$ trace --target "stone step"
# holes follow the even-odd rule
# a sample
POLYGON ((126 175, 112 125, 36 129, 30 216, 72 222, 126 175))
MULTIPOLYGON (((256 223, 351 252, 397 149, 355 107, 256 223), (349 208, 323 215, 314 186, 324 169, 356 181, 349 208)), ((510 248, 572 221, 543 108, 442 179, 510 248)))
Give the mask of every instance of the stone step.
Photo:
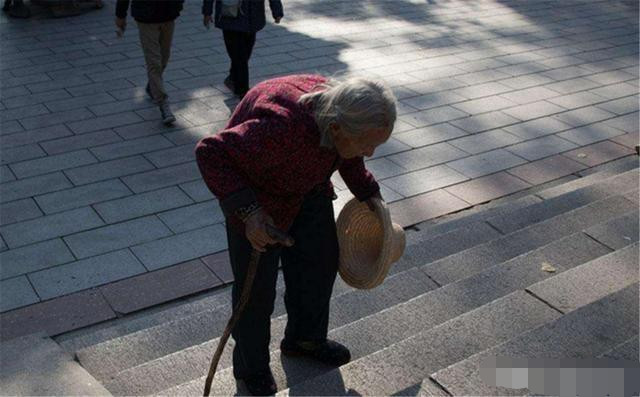
MULTIPOLYGON (((207 372, 211 357, 217 346, 219 337, 198 345, 191 347, 122 371, 104 380, 105 387, 116 395, 128 395, 151 394, 201 376, 207 372)), ((339 327, 405 301, 438 287, 425 274, 417 268, 388 277, 383 285, 371 291, 354 290, 333 298, 329 322, 330 329, 339 327)), ((271 321, 271 350, 277 350, 286 325, 286 314, 271 321)), ((228 346, 219 365, 220 370, 231 366, 231 355, 232 347, 228 346)))
POLYGON ((91 396, 99 396, 112 395, 103 386, 56 343, 44 334, 32 334, 0 343, 0 389, 3 395, 14 395, 31 396, 35 395, 64 396, 76 395, 91 396))
MULTIPOLYGON (((232 310, 229 304, 210 311, 197 313, 114 339, 78 350, 76 355, 81 363, 99 379, 105 379, 121 371, 141 364, 217 337, 221 334, 232 310)), ((433 245, 441 245, 440 249, 434 249, 431 253, 432 258, 437 259, 463 248, 488 241, 501 235, 485 223, 474 230, 464 229, 455 230, 437 238, 439 243, 446 236, 447 246, 434 242, 433 245)), ((414 263, 406 259, 391 267, 388 277, 408 271, 415 267, 414 263)), ((358 296, 364 293, 355 291, 338 278, 334 288, 333 299, 345 293, 354 292, 358 296)), ((278 288, 273 318, 283 315, 285 311, 283 299, 284 287, 278 288)), ((416 290, 413 296, 425 291, 416 290)), ((364 295, 375 292, 370 291, 364 295)), ((380 294, 382 290, 374 294, 380 294)))
POLYGON ((449 283, 454 280, 467 277, 497 263, 547 244, 555 240, 624 215, 631 211, 636 210, 637 206, 631 201, 622 196, 612 196, 524 228, 480 246, 474 247, 428 264, 424 267, 424 271, 436 282, 441 285, 449 283))
MULTIPOLYGON (((558 211, 567 210, 567 208, 576 208, 581 205, 616 194, 621 192, 612 189, 612 183, 614 188, 620 187, 626 191, 637 187, 638 171, 637 166, 630 170, 623 168, 620 173, 602 172, 580 179, 583 183, 573 184, 573 188, 565 188, 568 184, 560 185, 564 188, 561 194, 550 195, 545 201, 533 193, 514 200, 506 201, 498 200, 457 213, 448 215, 435 220, 426 222, 416 225, 419 230, 407 235, 408 244, 418 243, 422 240, 431 238, 454 229, 490 219, 506 219, 520 216, 521 211, 535 212, 539 208, 551 207, 558 211), (636 181, 631 180, 632 185, 624 187, 624 184, 634 178, 634 174, 636 181), (620 176, 622 180, 618 180, 620 176)), ((553 209, 548 209, 545 214, 553 216, 553 209)))
MULTIPOLYGON (((100 379, 107 379, 107 376, 123 370, 169 354, 180 349, 176 348, 167 349, 166 346, 175 346, 175 340, 183 341, 187 340, 193 344, 193 339, 184 336, 189 330, 202 328, 202 324, 191 327, 177 321, 175 326, 165 332, 159 327, 151 332, 143 332, 136 334, 136 339, 128 338, 122 338, 112 342, 107 347, 99 346, 78 353, 79 361, 100 379), (162 343, 165 334, 173 336, 166 343, 162 343)), ((560 227, 554 224, 554 220, 547 221, 543 227, 536 225, 518 232, 515 245, 511 244, 507 235, 488 243, 483 251, 491 253, 497 247, 500 253, 505 245, 511 245, 512 249, 506 251, 501 260, 496 260, 496 252, 489 256, 485 255, 485 263, 475 262, 476 269, 479 263, 484 267, 512 258, 518 255, 579 230, 583 227, 594 225, 600 220, 607 220, 610 214, 616 215, 620 212, 628 211, 633 204, 621 197, 613 197, 572 212, 565 217, 571 218, 572 225, 577 227, 560 227), (550 236, 544 231, 544 227, 554 227, 559 230, 550 236)), ((222 320, 226 315, 219 315, 217 324, 212 324, 205 328, 207 335, 216 335, 200 341, 211 339, 219 335, 226 321, 222 320)), ((464 268, 470 266, 466 260, 471 256, 464 252, 452 256, 457 259, 448 265, 457 268, 464 268)), ((442 262, 438 261, 428 265, 429 270, 435 265, 442 262)), ((566 222, 560 217, 559 223, 566 222)), ((453 234, 457 231, 447 234, 453 234)))
POLYGON ((489 356, 556 359, 565 358, 583 358, 596 357, 613 349, 632 338, 638 335, 638 284, 635 283, 564 315, 555 321, 528 332, 502 344, 477 354, 432 374, 431 379, 435 380, 453 395, 528 395, 527 390, 492 387, 483 382, 479 374, 479 366, 489 356))
POLYGON ((638 281, 638 242, 596 260, 565 272, 551 279, 539 282, 528 287, 527 291, 558 310, 564 313, 575 310, 580 307, 638 281))
POLYGON ((142 330, 208 310, 213 310, 224 305, 229 305, 231 300, 230 288, 226 287, 190 298, 184 299, 155 307, 136 313, 129 314, 124 318, 119 318, 92 326, 63 334, 54 338, 66 351, 74 353, 79 350, 142 330))
MULTIPOLYGON (((363 357, 396 342, 416 334, 517 290, 554 275, 540 271, 540 263, 545 260, 550 260, 557 264, 560 272, 610 252, 610 250, 580 232, 568 237, 489 269, 485 273, 441 287, 387 310, 382 311, 330 332, 329 336, 344 343, 350 348, 353 359, 363 357)), ((282 390, 313 375, 319 375, 330 369, 320 366, 304 365, 288 360, 281 361, 276 350, 272 354, 272 368, 282 390)), ((217 387, 216 392, 225 393, 231 392, 235 384, 229 371, 219 373, 216 379, 217 387)), ((198 379, 175 390, 168 390, 167 393, 191 391, 196 391, 202 384, 202 380, 198 379)))
POLYGON ((515 213, 507 214, 503 214, 489 218, 487 221, 503 233, 507 234, 519 229, 527 225, 544 220, 591 202, 615 195, 620 194, 638 189, 638 184, 639 174, 637 169, 605 179, 587 187, 567 192, 557 196, 551 197, 540 203, 532 205, 515 213))

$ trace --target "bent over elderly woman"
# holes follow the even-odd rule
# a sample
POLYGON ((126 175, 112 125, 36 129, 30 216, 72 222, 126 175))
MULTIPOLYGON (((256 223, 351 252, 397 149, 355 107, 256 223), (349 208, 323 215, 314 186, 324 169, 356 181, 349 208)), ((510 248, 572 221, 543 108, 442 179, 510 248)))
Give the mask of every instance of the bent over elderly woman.
POLYGON ((203 139, 196 146, 197 163, 207 186, 218 198, 226 220, 230 261, 235 280, 232 291, 234 308, 240 297, 252 248, 262 252, 249 302, 232 333, 234 339, 233 368, 235 378, 244 381, 249 391, 256 396, 276 393, 276 387, 269 365, 270 319, 274 306, 278 265, 281 261, 285 285, 285 304, 288 315, 284 338, 280 346, 282 354, 307 357, 338 367, 350 361, 350 351, 344 346, 327 338, 330 299, 337 272, 339 253, 332 199, 336 197, 329 177, 337 169, 353 195, 361 201, 380 198, 379 186, 364 164, 363 157, 373 155, 375 148, 389 139, 396 117, 395 99, 391 90, 380 82, 356 78, 342 82, 317 75, 293 75, 265 81, 252 88, 236 108, 225 128, 217 134, 203 139), (267 232, 267 223, 288 233, 296 241, 291 247, 277 246, 267 232))

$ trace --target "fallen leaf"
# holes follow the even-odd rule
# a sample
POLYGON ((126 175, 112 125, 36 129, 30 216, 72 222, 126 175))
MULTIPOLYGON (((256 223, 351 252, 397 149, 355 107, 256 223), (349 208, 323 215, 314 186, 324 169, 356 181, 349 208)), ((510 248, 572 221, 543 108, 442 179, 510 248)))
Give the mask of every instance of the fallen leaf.
POLYGON ((556 268, 549 263, 548 262, 544 262, 543 261, 541 270, 542 270, 549 273, 554 273, 556 272, 556 268))
POLYGON ((580 153, 576 156, 579 158, 583 158, 587 157, 587 154, 583 153, 580 153))

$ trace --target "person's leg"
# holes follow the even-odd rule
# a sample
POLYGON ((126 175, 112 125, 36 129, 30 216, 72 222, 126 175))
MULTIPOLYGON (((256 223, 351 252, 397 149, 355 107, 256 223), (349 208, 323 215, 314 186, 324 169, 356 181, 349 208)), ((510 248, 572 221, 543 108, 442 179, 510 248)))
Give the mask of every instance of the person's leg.
MULTIPOLYGON (((261 254, 256 275, 251 292, 250 298, 239 320, 232 331, 232 336, 236 344, 233 353, 233 373, 236 379, 244 379, 269 370, 270 317, 273 311, 276 292, 276 284, 281 248, 271 248, 261 254)), ((232 301, 235 308, 240 299, 241 294, 248 268, 252 247, 246 237, 238 233, 227 226, 227 232, 230 260, 235 280, 232 289, 232 301)))
POLYGON ((241 52, 238 59, 236 73, 237 79, 235 80, 236 94, 243 97, 249 89, 249 60, 255 43, 256 33, 254 32, 241 32, 241 41, 240 48, 241 52))
POLYGON ((169 21, 161 24, 160 40, 161 52, 161 59, 162 71, 165 70, 169 60, 171 52, 171 48, 175 25, 175 21, 169 21))
POLYGON ((225 45, 230 61, 229 77, 234 86, 237 80, 237 74, 238 64, 241 59, 241 34, 242 33, 228 30, 223 30, 223 34, 225 45))
POLYGON ((288 315, 288 320, 285 332, 285 340, 291 342, 315 342, 322 341, 327 338, 330 299, 338 267, 339 251, 332 200, 322 194, 306 199, 290 231, 295 241, 294 246, 283 249, 282 258, 283 272, 286 286, 285 303, 288 315))
POLYGON ((153 100, 158 104, 162 103, 166 98, 162 77, 162 49, 160 39, 161 33, 160 24, 150 24, 137 22, 139 32, 140 40, 144 55, 146 64, 150 90, 153 100))

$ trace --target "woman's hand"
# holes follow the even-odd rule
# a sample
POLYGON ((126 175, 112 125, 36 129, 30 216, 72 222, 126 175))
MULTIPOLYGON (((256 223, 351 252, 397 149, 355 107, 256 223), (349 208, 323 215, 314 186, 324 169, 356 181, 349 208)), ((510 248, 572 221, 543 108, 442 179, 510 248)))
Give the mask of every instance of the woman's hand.
POLYGON ((367 198, 366 203, 371 211, 375 212, 375 209, 376 207, 373 201, 375 199, 382 201, 384 201, 381 195, 380 191, 379 191, 376 193, 368 199, 367 198))
POLYGON ((246 237, 249 241, 254 249, 260 252, 266 252, 266 245, 279 243, 269 235, 267 231, 267 224, 275 228, 273 219, 263 210, 259 209, 248 217, 245 221, 245 233, 246 237))

